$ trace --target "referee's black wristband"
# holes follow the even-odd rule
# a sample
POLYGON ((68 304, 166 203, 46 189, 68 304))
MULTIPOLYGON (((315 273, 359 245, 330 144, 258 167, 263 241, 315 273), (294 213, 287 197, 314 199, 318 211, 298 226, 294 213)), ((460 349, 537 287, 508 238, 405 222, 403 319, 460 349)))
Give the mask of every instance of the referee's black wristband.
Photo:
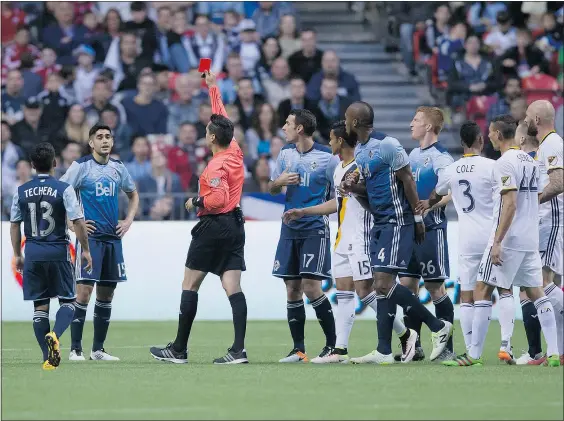
POLYGON ((196 198, 192 198, 192 203, 194 207, 204 208, 204 199, 201 197, 194 197, 196 198))

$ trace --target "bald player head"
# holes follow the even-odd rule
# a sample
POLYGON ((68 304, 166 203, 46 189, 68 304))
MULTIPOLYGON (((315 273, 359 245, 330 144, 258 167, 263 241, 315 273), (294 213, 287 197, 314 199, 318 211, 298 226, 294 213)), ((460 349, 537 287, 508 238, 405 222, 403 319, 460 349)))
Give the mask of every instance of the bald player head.
POLYGON ((525 121, 530 129, 528 133, 532 135, 536 130, 536 137, 545 137, 547 133, 554 130, 555 112, 554 106, 548 100, 538 100, 530 104, 526 112, 526 116, 525 121))
POLYGON ((539 146, 539 142, 536 137, 536 131, 532 130, 525 122, 520 122, 516 130, 515 137, 516 141, 520 147, 524 152, 529 153, 537 150, 539 146))
POLYGON ((358 141, 365 143, 368 139, 373 128, 374 114, 373 108, 368 103, 361 101, 357 101, 350 105, 345 112, 345 122, 347 135, 354 137, 356 136, 358 141))

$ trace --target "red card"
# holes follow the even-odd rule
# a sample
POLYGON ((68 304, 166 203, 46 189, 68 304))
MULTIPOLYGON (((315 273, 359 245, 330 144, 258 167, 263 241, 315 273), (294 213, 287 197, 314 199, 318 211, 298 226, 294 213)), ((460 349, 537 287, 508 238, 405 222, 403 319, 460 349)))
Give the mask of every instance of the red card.
POLYGON ((198 71, 202 73, 210 70, 211 68, 211 59, 209 58, 201 58, 199 64, 199 66, 198 71))

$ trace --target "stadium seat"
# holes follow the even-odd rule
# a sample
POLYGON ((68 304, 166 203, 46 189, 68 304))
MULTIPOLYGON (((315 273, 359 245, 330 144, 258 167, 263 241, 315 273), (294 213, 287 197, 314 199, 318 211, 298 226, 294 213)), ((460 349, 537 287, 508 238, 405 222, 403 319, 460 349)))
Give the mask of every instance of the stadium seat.
POLYGON ((439 79, 438 66, 438 54, 434 53, 430 61, 431 69, 432 84, 434 88, 439 89, 445 90, 448 86, 447 82, 445 81, 440 81, 439 79))
POLYGON ((492 104, 494 103, 496 98, 493 96, 487 96, 475 96, 470 99, 466 105, 466 115, 469 120, 474 120, 479 126, 482 131, 482 133, 486 133, 487 129, 487 113, 492 104))
POLYGON ((552 76, 544 74, 536 74, 523 79, 522 82, 522 86, 526 96, 528 104, 537 100, 545 100, 554 101, 555 97, 558 97, 559 87, 557 80, 552 76))
POLYGON ((413 55, 415 63, 419 63, 421 54, 420 51, 420 44, 421 40, 425 35, 425 31, 421 30, 415 30, 413 34, 413 55))

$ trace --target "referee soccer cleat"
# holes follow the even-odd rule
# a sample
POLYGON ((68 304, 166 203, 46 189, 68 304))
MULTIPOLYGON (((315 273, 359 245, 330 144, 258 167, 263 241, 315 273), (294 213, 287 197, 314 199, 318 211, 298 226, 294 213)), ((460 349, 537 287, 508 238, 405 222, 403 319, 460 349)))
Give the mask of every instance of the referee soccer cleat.
POLYGON ((109 361, 117 361, 121 360, 117 357, 113 356, 109 354, 102 348, 102 349, 95 351, 91 351, 90 356, 90 360, 109 361))
POLYGON ((54 332, 51 332, 45 335, 45 340, 48 350, 48 363, 54 367, 59 367, 61 359, 60 348, 59 340, 54 332))
POLYGON ((350 362, 353 364, 368 364, 387 365, 395 363, 394 359, 393 354, 384 355, 380 353, 376 350, 375 350, 370 353, 364 356, 355 358, 351 358, 350 362))
POLYGON ((280 363, 305 363, 309 362, 309 360, 305 352, 300 351, 299 349, 295 348, 289 353, 286 357, 279 360, 280 363))
POLYGON ((188 354, 187 350, 182 351, 178 352, 174 350, 172 342, 163 348, 155 347, 150 347, 150 353, 156 360, 169 362, 177 364, 183 364, 188 363, 188 354))
POLYGON ((548 356, 544 364, 546 366, 554 367, 558 367, 561 365, 560 362, 560 356, 557 354, 553 354, 555 355, 548 356))
POLYGON ((476 359, 472 358, 466 353, 455 357, 454 359, 441 362, 443 366, 456 367, 477 366, 482 366, 483 362, 481 358, 476 359))
POLYGON ((350 358, 349 358, 347 349, 338 348, 334 348, 328 355, 322 356, 321 355, 316 357, 311 360, 312 363, 318 364, 337 363, 341 363, 345 364, 349 362, 350 358))
POLYGON ((46 371, 51 371, 56 369, 58 367, 53 366, 47 359, 42 365, 42 369, 46 371))
POLYGON ((431 332, 432 339, 433 349, 431 353, 430 360, 433 361, 438 358, 446 347, 449 339, 452 335, 453 331, 453 325, 447 321, 443 321, 444 325, 442 329, 437 332, 431 332))
POLYGON ((244 349, 240 351, 235 351, 229 348, 227 354, 222 357, 214 359, 213 364, 245 364, 249 363, 247 357, 246 350, 244 349))
POLYGON ((542 365, 546 361, 546 357, 543 353, 539 353, 533 358, 531 357, 528 352, 524 352, 520 357, 515 360, 516 365, 542 365))
POLYGON ((72 349, 70 352, 69 356, 69 360, 72 361, 85 361, 85 358, 82 350, 76 349, 72 349))

